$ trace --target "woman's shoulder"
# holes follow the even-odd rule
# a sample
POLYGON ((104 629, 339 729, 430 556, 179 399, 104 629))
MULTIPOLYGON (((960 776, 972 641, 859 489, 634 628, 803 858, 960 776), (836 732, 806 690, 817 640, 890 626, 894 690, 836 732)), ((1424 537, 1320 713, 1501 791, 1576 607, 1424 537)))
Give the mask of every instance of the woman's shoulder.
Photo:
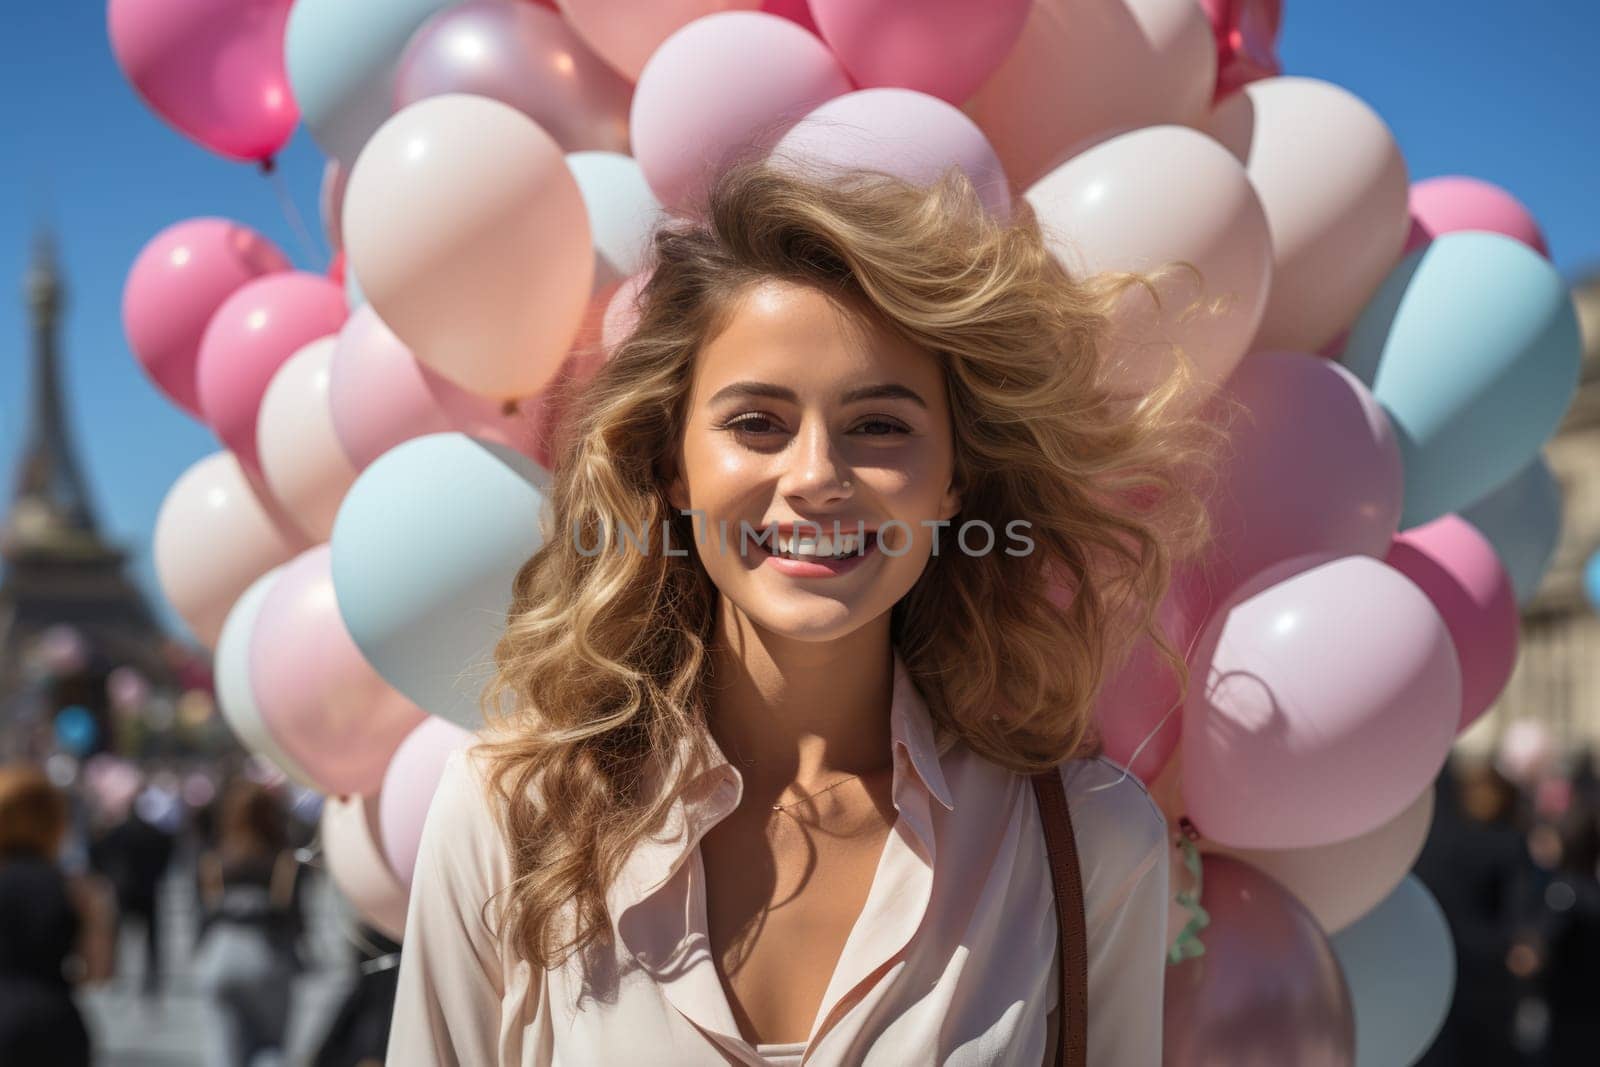
POLYGON ((1146 875, 1167 869, 1170 833, 1165 815, 1138 776, 1104 755, 1068 760, 1060 766, 1076 841, 1090 922, 1118 905, 1146 875))
POLYGON ((503 884, 510 874, 509 856, 500 820, 505 804, 493 789, 489 762, 481 739, 447 756, 424 822, 418 863, 432 862, 451 867, 456 876, 494 885, 503 884))

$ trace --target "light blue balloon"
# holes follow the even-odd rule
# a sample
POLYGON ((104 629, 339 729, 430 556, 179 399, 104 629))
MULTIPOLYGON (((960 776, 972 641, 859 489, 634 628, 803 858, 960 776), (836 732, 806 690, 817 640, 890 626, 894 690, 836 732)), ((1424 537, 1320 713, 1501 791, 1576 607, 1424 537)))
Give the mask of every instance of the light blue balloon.
POLYGON ((1458 513, 1480 531, 1491 543, 1508 573, 1519 605, 1525 605, 1536 593, 1553 559, 1559 539, 1562 515, 1562 496, 1560 486, 1542 454, 1507 481, 1458 513))
POLYGON ((1519 241, 1493 233, 1461 232, 1444 235, 1400 262, 1356 321, 1341 361, 1366 383, 1392 419, 1399 441, 1406 480, 1401 528, 1416 526, 1469 504, 1525 467, 1556 429, 1575 392, 1581 351, 1578 320, 1566 285, 1551 263, 1519 241))
POLYGON ((295 0, 285 31, 285 59, 290 85, 308 130, 326 154, 351 165, 370 136, 392 113, 396 64, 414 33, 432 14, 455 5, 462 0, 295 0))
POLYGON ((1595 552, 1587 561, 1584 570, 1584 587, 1591 606, 1595 611, 1600 612, 1600 552, 1595 552))
POLYGON ((594 293, 598 294, 624 281, 643 267, 651 232, 664 215, 662 206, 650 188, 638 163, 630 156, 614 152, 593 150, 568 153, 565 158, 576 180, 587 210, 595 252, 594 293))
POLYGON ((94 748, 99 735, 99 727, 93 712, 82 705, 70 705, 60 710, 54 718, 54 730, 58 745, 72 754, 82 757, 90 753, 94 748))
POLYGON ((392 685, 423 709, 475 730, 482 722, 477 698, 493 671, 492 650, 504 626, 516 571, 542 545, 542 522, 550 476, 542 467, 508 447, 452 432, 431 434, 406 441, 380 456, 355 481, 338 509, 331 540, 331 570, 340 613, 352 637, 372 666, 392 685))
POLYGON ((1433 1043, 1446 1017, 1454 993, 1456 969, 1455 949, 1446 919, 1430 892, 1412 873, 1369 914, 1329 938, 1350 988, 1356 1026, 1356 1067, 1406 1067, 1422 1056, 1433 1043))

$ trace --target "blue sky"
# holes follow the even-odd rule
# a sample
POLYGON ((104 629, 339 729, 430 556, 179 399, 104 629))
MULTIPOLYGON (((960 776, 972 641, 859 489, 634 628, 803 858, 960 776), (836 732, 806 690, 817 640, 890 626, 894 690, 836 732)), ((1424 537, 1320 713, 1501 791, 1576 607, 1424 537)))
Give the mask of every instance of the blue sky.
MULTIPOLYGON (((209 431, 173 407, 146 381, 127 348, 120 325, 120 298, 125 272, 144 243, 163 227, 184 218, 214 214, 235 218, 265 232, 304 269, 326 265, 316 204, 322 157, 302 130, 280 158, 281 179, 313 232, 314 248, 306 249, 291 228, 270 183, 248 166, 224 162, 173 132, 147 111, 119 75, 106 41, 103 0, 61 0, 45 4, 8 3, 0 21, 0 478, 9 496, 18 440, 24 429, 29 349, 19 288, 37 221, 49 219, 59 233, 71 299, 64 334, 69 415, 103 528, 134 559, 136 575, 169 625, 183 629, 159 596, 150 562, 150 534, 165 490, 191 463, 218 448, 209 431)), ((1572 280, 1600 265, 1600 131, 1592 116, 1600 94, 1600 4, 1585 0, 1288 0, 1280 49, 1287 72, 1335 80, 1368 101, 1395 131, 1414 178, 1461 172, 1496 182, 1518 196, 1542 222, 1557 266, 1572 280)))

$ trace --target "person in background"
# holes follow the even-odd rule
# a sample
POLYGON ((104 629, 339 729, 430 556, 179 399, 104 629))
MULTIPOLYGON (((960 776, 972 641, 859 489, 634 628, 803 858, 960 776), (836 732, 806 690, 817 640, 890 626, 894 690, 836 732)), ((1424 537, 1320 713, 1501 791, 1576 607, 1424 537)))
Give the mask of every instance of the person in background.
POLYGON ((358 927, 354 943, 358 977, 329 1028, 310 1067, 381 1067, 385 1058, 396 992, 400 945, 371 926, 363 924, 358 927))
POLYGON ((112 974, 115 942, 113 906, 109 888, 93 877, 67 877, 57 863, 67 826, 68 802, 39 769, 29 765, 0 766, 0 1064, 49 1064, 53 1067, 73 1067, 90 1063, 91 1041, 71 992, 76 982, 102 982, 112 974))
POLYGON ((142 982, 144 996, 154 997, 159 991, 161 973, 159 888, 173 853, 173 835, 160 824, 167 808, 166 798, 154 785, 145 784, 124 814, 95 844, 91 850, 94 866, 106 875, 115 890, 120 924, 134 918, 142 924, 147 947, 142 982))

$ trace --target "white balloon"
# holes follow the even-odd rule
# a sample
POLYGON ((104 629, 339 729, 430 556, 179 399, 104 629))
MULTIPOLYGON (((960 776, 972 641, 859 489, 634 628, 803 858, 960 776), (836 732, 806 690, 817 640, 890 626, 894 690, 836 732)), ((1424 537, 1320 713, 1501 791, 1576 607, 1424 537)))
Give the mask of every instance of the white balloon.
POLYGON ((250 751, 270 761, 296 782, 308 788, 317 789, 315 782, 281 747, 264 724, 255 698, 250 671, 250 648, 257 618, 274 582, 283 569, 281 564, 264 573, 239 597, 226 617, 216 647, 213 666, 218 707, 238 740, 250 751))

